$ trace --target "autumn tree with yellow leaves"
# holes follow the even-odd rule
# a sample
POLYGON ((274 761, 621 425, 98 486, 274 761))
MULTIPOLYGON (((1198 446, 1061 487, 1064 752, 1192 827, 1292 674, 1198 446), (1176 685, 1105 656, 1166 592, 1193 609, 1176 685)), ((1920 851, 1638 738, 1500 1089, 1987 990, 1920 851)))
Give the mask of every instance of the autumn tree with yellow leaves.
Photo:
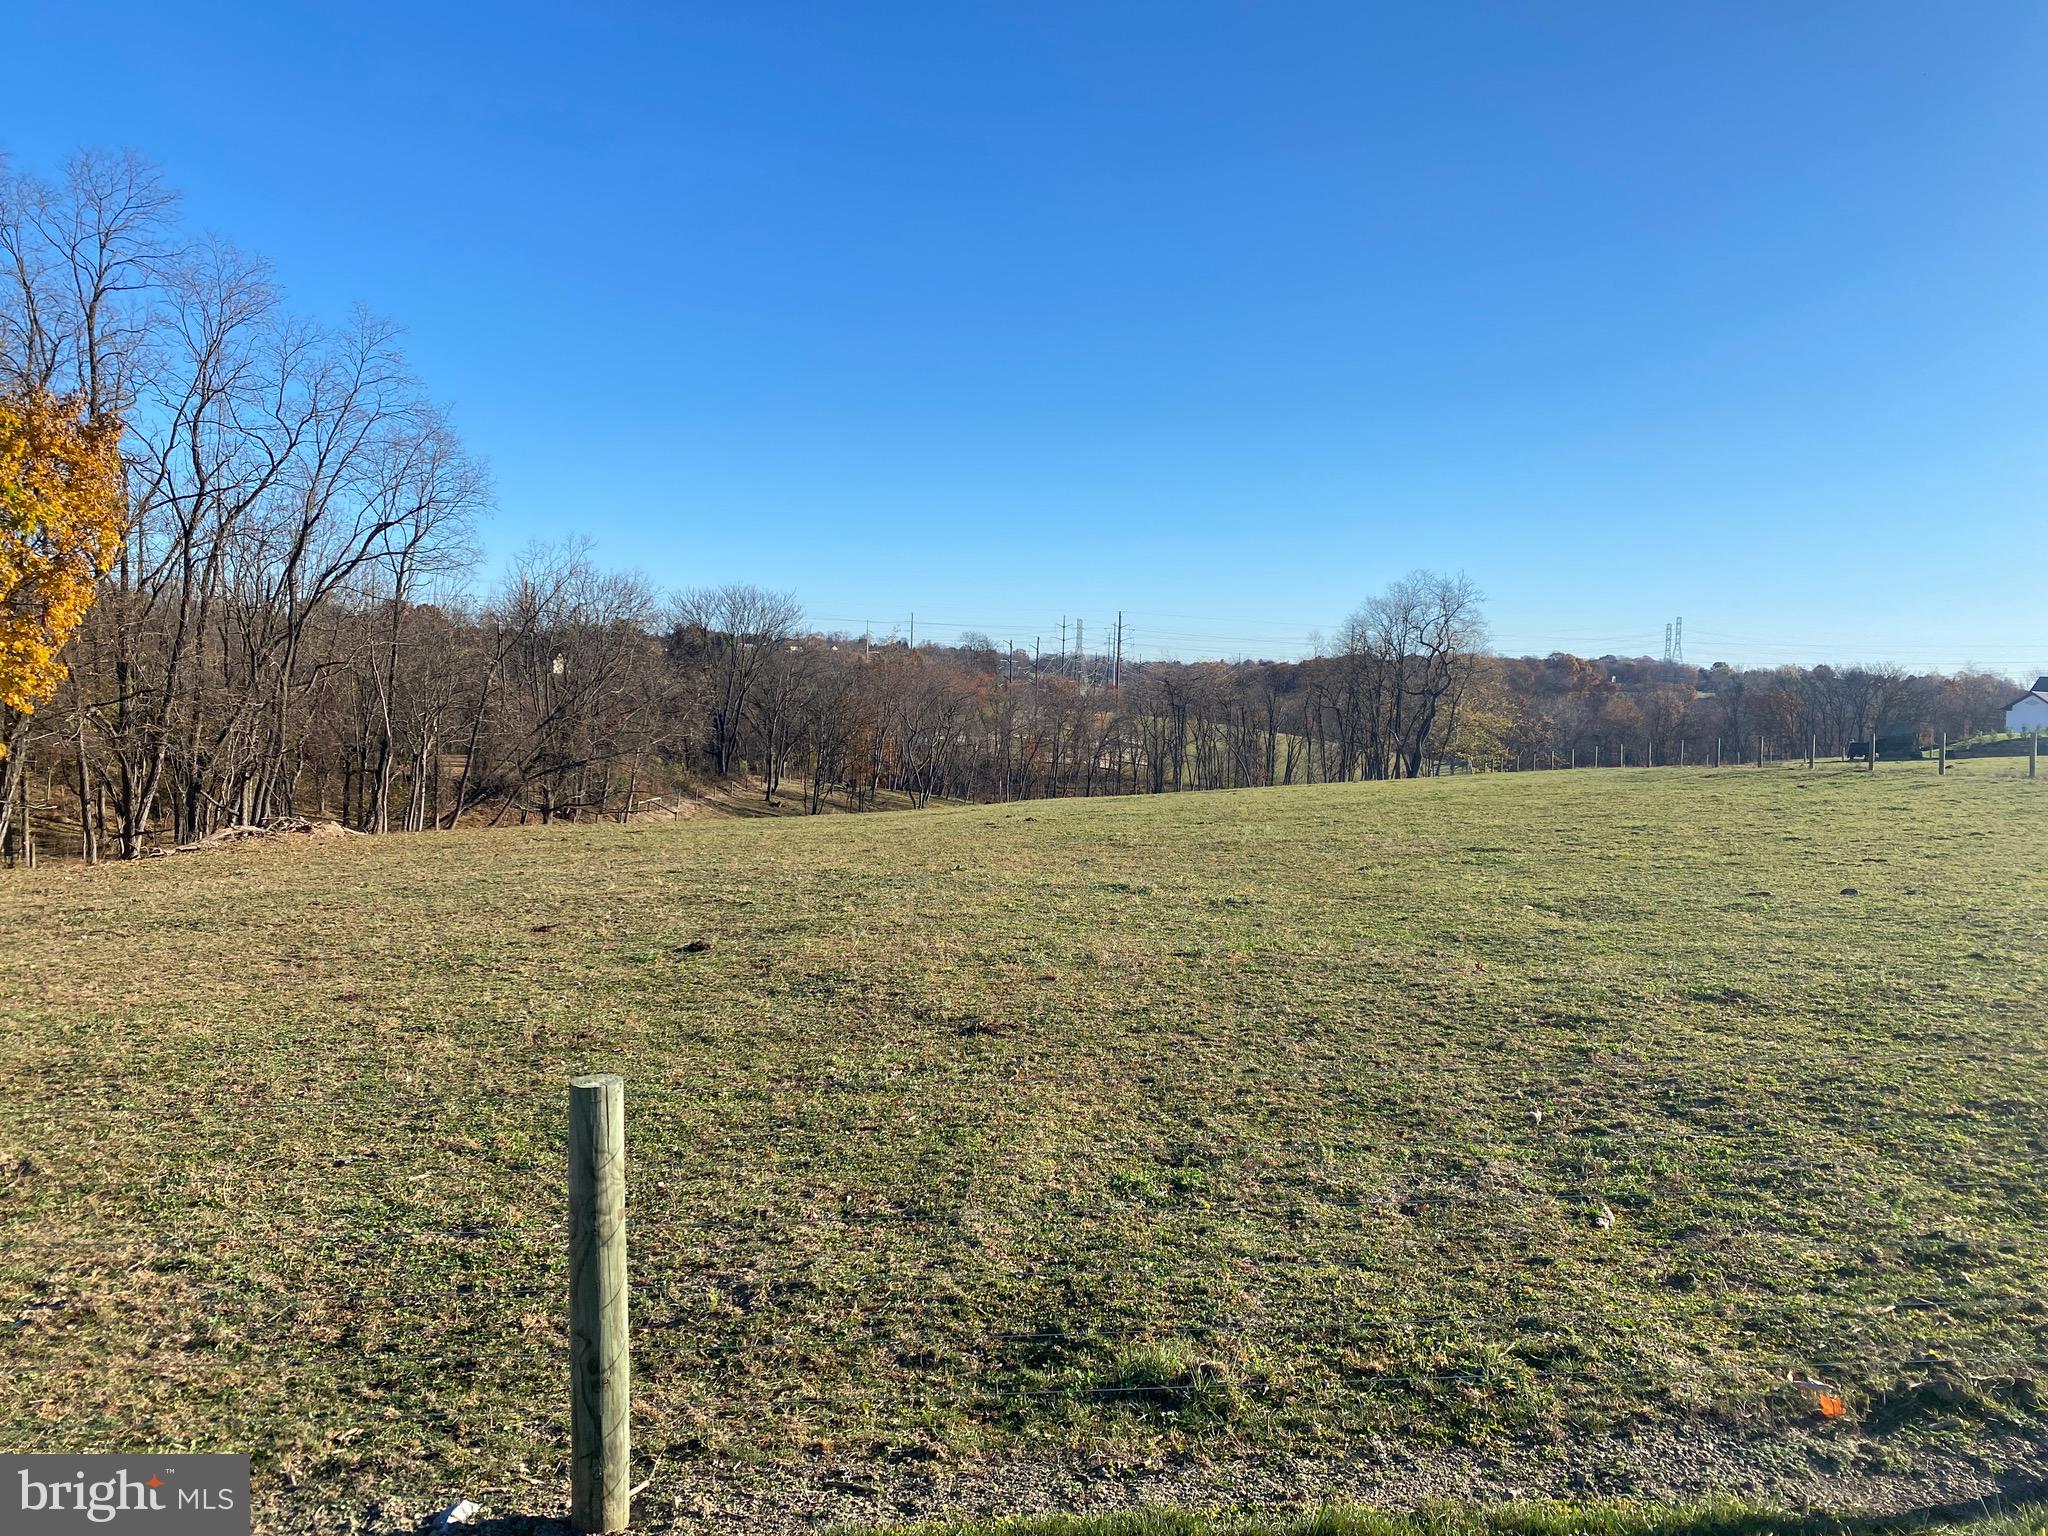
POLYGON ((34 390, 0 395, 0 724, 0 756, 5 756, 8 736, 55 692, 67 673, 59 655, 86 615, 98 582, 119 554, 124 534, 118 420, 87 420, 82 404, 34 390))

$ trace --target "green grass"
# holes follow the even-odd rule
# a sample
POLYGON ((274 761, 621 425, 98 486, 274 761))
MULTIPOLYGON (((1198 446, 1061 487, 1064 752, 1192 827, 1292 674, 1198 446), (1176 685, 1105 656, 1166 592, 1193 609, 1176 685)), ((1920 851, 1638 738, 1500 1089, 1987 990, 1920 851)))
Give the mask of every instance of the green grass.
MULTIPOLYGON (((2027 757, 2032 737, 2031 733, 1996 732, 1982 734, 1951 743, 1948 749, 1950 759, 1989 757, 2027 757)), ((1924 749, 1927 756, 1936 756, 1935 749, 1924 749)))
POLYGON ((1444 1465, 1505 1486, 1692 1493, 1740 1475, 1763 1493, 1883 1488, 2038 1471, 2048 1333, 2048 1054, 2042 1030, 2048 787, 1987 762, 1850 768, 1577 772, 774 821, 526 829, 230 851, 132 866, 39 871, 0 882, 1 1283, 9 1324, 0 1443, 10 1449, 149 1445, 252 1449, 265 1524, 299 1527, 471 1493, 497 1511, 553 1512, 563 1504, 563 1094, 571 1071, 617 1069, 628 1077, 638 1466, 650 1519, 798 1507, 855 1518, 1059 1505, 1070 1491, 1152 1476, 1186 1501, 1229 1507, 1248 1486, 1342 1498, 1367 1459, 1389 1497, 1423 1496, 1444 1465), (1818 1418, 1804 1376, 1846 1399, 1843 1420, 1818 1418), (1017 1469, 1060 1468, 1064 1483, 1030 1494, 1017 1469))

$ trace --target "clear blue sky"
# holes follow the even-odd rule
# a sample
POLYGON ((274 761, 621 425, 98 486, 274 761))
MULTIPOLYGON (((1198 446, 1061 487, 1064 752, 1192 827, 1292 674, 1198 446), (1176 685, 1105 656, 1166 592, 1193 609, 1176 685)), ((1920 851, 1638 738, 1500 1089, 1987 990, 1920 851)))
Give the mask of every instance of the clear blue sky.
POLYGON ((1899 3, 1050 3, 184 5, 27 3, 0 98, 0 145, 45 170, 79 143, 143 149, 187 192, 192 220, 272 258, 300 308, 337 316, 357 298, 407 324, 413 357, 496 474, 495 559, 535 536, 590 533, 602 557, 674 586, 738 578, 795 590, 820 622, 1053 640, 1062 614, 1100 630, 1121 606, 1139 654, 1287 654, 1409 566, 1467 570, 1482 586, 1503 649, 1659 650, 1664 620, 1685 616, 1689 659, 1877 658, 2048 671, 2048 8, 2034 0, 1899 3))

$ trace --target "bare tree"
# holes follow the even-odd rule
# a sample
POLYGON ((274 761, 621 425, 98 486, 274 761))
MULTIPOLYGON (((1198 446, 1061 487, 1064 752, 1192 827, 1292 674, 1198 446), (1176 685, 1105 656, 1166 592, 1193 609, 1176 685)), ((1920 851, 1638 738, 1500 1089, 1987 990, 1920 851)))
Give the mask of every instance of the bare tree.
POLYGON ((801 620, 801 610, 794 597, 741 583, 717 587, 691 589, 678 594, 671 604, 671 653, 680 665, 700 672, 707 680, 716 771, 722 776, 731 774, 739 758, 740 738, 748 702, 775 647, 788 643, 801 620))

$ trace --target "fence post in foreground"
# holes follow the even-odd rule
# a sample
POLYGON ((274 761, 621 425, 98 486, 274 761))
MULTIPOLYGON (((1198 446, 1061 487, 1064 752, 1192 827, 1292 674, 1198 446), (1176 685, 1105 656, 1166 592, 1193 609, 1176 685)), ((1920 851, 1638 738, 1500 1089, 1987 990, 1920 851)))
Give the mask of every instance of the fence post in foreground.
POLYGON ((623 1081, 618 1075, 576 1076, 570 1083, 568 1158, 570 1233, 571 1521, 580 1533, 624 1531, 630 1521, 629 1432, 630 1377, 626 1254, 623 1081))
POLYGON ((1806 766, 1809 771, 1814 770, 1817 744, 1817 734, 1810 732, 1808 752, 1806 756, 1806 766))
POLYGON ((1938 745, 1937 766, 1938 776, 1945 775, 1946 769, 1947 743, 1947 733, 1943 731, 1938 745))
POLYGON ((2032 779, 2038 777, 2038 766, 2040 742, 2040 731, 2038 727, 2030 735, 2028 777, 2032 779))

